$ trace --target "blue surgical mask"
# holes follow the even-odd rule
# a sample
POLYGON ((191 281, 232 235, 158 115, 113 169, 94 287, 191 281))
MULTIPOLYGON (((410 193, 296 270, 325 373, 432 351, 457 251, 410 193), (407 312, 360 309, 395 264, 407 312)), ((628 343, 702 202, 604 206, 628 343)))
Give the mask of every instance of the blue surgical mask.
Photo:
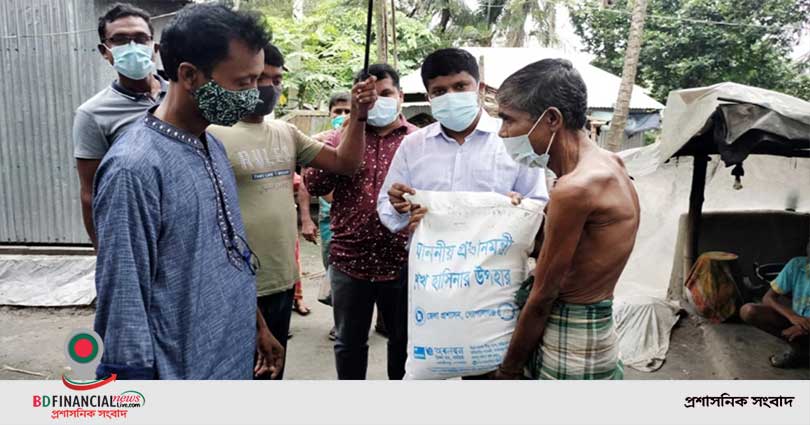
POLYGON ((432 115, 447 129, 458 132, 465 130, 470 126, 478 115, 480 108, 478 101, 478 93, 474 91, 468 91, 464 92, 448 93, 431 99, 431 107, 432 115))
POLYGON ((534 150, 529 139, 529 136, 541 121, 547 111, 545 110, 531 128, 527 134, 519 136, 503 138, 502 139, 507 151, 514 161, 528 167, 547 168, 550 158, 549 151, 554 139, 556 132, 552 133, 548 146, 544 154, 538 155, 534 150))
POLYGON ((341 115, 334 117, 331 121, 331 125, 333 129, 338 129, 342 127, 346 119, 346 115, 341 115))
POLYGON ((399 114, 399 107, 397 99, 389 97, 379 97, 375 102, 374 107, 369 110, 367 120, 369 124, 374 127, 385 127, 393 122, 399 114))
POLYGON ((142 80, 155 70, 155 64, 152 60, 153 52, 153 47, 150 45, 139 44, 132 41, 128 44, 110 48, 114 61, 113 65, 117 72, 133 80, 142 80))

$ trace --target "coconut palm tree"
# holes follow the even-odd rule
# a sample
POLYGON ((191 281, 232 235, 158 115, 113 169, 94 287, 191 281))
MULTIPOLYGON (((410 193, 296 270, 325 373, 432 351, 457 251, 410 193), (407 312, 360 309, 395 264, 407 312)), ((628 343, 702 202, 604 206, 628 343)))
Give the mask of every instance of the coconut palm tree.
POLYGON ((615 152, 620 150, 624 132, 629 112, 629 107, 637 70, 646 13, 647 0, 635 0, 631 21, 631 25, 626 49, 621 82, 617 100, 614 109, 613 117, 611 121, 607 144, 608 149, 615 152))
POLYGON ((529 38, 535 37, 541 46, 555 46, 559 41, 556 34, 556 9, 558 5, 567 4, 571 0, 512 0, 508 1, 500 0, 481 0, 479 4, 479 15, 486 16, 486 20, 490 25, 494 24, 496 35, 503 38, 507 47, 523 47, 529 38), (531 24, 528 34, 527 31, 527 24, 531 24))

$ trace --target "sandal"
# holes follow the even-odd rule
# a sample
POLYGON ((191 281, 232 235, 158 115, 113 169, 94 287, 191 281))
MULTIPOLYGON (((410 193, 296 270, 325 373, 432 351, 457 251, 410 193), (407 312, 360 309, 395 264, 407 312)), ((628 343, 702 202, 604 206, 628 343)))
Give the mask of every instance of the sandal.
POLYGON ((299 315, 304 316, 311 314, 311 310, 300 301, 294 301, 293 308, 293 310, 299 314, 299 315))

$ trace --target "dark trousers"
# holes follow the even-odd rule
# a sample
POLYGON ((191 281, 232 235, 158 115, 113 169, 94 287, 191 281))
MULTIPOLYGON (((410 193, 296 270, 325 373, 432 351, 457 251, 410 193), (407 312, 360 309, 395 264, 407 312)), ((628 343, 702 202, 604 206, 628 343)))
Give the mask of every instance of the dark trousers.
POLYGON ((368 339, 375 301, 378 307, 378 314, 382 316, 389 334, 387 345, 387 367, 389 380, 398 380, 404 378, 407 346, 407 294, 406 287, 407 273, 403 272, 399 280, 387 282, 374 282, 353 278, 330 266, 333 308, 337 337, 334 347, 338 379, 342 380, 366 378, 368 359, 368 339))
MULTIPOLYGON (((257 307, 267 324, 270 331, 273 335, 285 349, 285 366, 286 364, 286 349, 289 332, 294 295, 294 288, 283 292, 257 298, 257 307)), ((283 379, 284 369, 282 369, 277 378, 279 380, 283 379)), ((269 378, 260 378, 263 379, 271 379, 269 378)))

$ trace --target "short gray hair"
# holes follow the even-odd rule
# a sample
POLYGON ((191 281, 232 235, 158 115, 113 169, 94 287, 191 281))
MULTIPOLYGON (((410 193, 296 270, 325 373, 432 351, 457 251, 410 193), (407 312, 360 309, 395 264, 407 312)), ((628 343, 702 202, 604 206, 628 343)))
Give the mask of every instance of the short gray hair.
POLYGON ((562 113, 565 127, 574 130, 583 129, 587 120, 587 88, 579 72, 575 69, 570 61, 563 59, 545 59, 526 66, 509 76, 499 88, 496 98, 500 106, 506 106, 529 113, 536 121, 544 111, 550 107, 556 107, 562 113))

